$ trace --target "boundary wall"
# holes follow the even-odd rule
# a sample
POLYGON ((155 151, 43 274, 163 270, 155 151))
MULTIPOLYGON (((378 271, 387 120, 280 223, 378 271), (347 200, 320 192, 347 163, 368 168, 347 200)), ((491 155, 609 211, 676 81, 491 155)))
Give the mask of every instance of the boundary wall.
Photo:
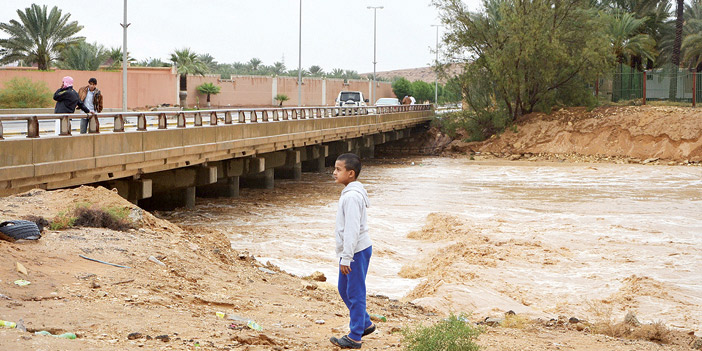
MULTIPOLYGON (((187 107, 197 106, 201 108, 206 106, 206 95, 198 93, 196 87, 207 81, 221 87, 221 93, 211 96, 211 105, 215 107, 265 107, 278 105, 274 98, 278 94, 285 94, 290 98, 283 106, 298 106, 297 78, 284 76, 273 77, 267 76, 234 76, 230 79, 220 79, 218 75, 187 76, 187 107)), ((74 78, 76 88, 86 85, 89 78, 94 77, 98 80, 98 87, 103 93, 105 108, 122 108, 122 70, 104 71, 86 71, 64 70, 39 71, 34 68, 5 67, 0 69, 0 86, 4 87, 6 82, 16 77, 25 77, 35 81, 44 82, 52 93, 59 88, 63 76, 70 76, 74 78)), ((133 109, 157 106, 164 104, 179 105, 179 78, 174 68, 129 67, 128 72, 128 108, 133 109)), ((303 77, 302 106, 331 106, 340 91, 362 91, 366 98, 371 99, 372 82, 367 80, 351 80, 303 77)), ((395 97, 390 82, 377 82, 376 99, 383 97, 395 97)))

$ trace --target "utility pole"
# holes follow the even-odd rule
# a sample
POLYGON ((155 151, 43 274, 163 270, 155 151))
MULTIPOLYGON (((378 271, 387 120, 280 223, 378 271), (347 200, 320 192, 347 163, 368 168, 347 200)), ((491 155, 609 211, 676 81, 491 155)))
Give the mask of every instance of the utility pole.
POLYGON ((298 107, 302 106, 302 96, 301 91, 302 81, 302 77, 301 54, 301 39, 302 17, 302 0, 300 0, 299 3, 299 54, 298 77, 298 107))
POLYGON ((124 19, 121 25, 123 28, 123 61, 122 65, 123 70, 122 85, 123 83, 122 92, 122 109, 125 113, 128 109, 128 103, 127 92, 128 94, 127 85, 127 65, 128 61, 127 44, 127 29, 130 24, 127 23, 127 0, 124 0, 124 19))
POLYGON ((373 9, 374 13, 374 45, 373 68, 373 80, 371 92, 371 99, 372 97, 371 103, 374 104, 376 100, 375 92, 376 90, 376 66, 377 62, 376 57, 376 26, 377 10, 385 8, 382 6, 368 6, 367 9, 373 9))
MULTIPOLYGON (((443 26, 441 25, 432 25, 430 26, 436 27, 436 59, 435 64, 438 68, 439 61, 438 63, 438 52, 439 54, 438 45, 438 37, 439 27, 443 26)), ((438 107, 438 72, 435 72, 435 103, 438 107)))

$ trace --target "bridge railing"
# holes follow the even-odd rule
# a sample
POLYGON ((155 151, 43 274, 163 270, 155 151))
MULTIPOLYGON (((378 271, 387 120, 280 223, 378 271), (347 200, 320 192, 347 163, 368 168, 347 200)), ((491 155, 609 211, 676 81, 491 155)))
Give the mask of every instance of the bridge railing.
MULTIPOLYGON (((392 113, 430 110, 432 105, 374 106, 348 107, 337 106, 264 108, 194 110, 168 111, 118 112, 100 113, 89 116, 88 133, 93 134, 100 134, 100 119, 113 118, 113 133, 123 133, 128 120, 136 120, 135 131, 145 131, 149 129, 147 120, 156 122, 151 129, 169 129, 168 120, 176 120, 175 128, 186 128, 191 120, 193 127, 214 126, 219 124, 250 123, 269 122, 291 120, 321 118, 333 118, 339 116, 346 116, 376 114, 382 115, 392 113)), ((39 121, 60 121, 56 129, 59 136, 71 136, 71 119, 87 118, 82 114, 22 114, 18 115, 0 115, 0 140, 3 140, 3 122, 20 121, 26 121, 26 138, 36 138, 40 137, 39 121)))

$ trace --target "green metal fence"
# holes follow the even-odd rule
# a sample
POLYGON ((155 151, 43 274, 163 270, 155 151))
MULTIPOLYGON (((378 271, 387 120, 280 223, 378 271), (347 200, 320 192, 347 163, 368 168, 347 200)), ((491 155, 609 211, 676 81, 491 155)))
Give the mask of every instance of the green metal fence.
POLYGON ((662 101, 685 102, 696 104, 702 97, 702 82, 700 82, 700 73, 681 69, 677 69, 671 65, 656 69, 642 72, 625 65, 619 65, 615 71, 612 82, 612 101, 615 102, 623 100, 635 100, 640 99, 645 104, 646 101, 662 101))

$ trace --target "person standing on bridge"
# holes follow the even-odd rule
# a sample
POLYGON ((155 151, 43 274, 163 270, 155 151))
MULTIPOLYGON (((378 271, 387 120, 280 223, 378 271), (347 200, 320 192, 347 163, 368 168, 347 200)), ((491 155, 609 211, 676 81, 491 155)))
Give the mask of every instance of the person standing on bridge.
POLYGON ((405 95, 401 102, 402 105, 407 105, 411 104, 411 100, 409 96, 405 95))
POLYGON ((336 219, 335 237, 336 241, 336 253, 339 258, 339 267, 338 290, 340 295, 350 312, 350 333, 340 338, 330 337, 331 343, 343 349, 360 349, 362 345, 361 338, 375 331, 376 327, 371 321, 366 309, 366 276, 372 252, 372 244, 367 223, 367 214, 366 210, 369 206, 369 201, 367 193, 362 183, 357 180, 361 170, 361 161, 357 155, 350 153, 339 155, 336 161, 333 175, 335 182, 345 186, 340 197, 336 219))
MULTIPOLYGON (((90 78, 88 81, 88 85, 80 88, 78 92, 79 98, 85 106, 89 109, 91 113, 100 113, 103 109, 103 98, 101 93, 99 89, 97 89, 97 78, 90 78)), ((87 133, 89 118, 81 118, 80 131, 81 135, 87 133)))
POLYGON ((90 111, 82 102, 79 98, 78 93, 73 88, 73 77, 67 76, 62 79, 62 87, 55 92, 53 98, 56 102, 54 113, 57 114, 73 114, 75 111, 77 106, 88 115, 90 115, 90 111))

